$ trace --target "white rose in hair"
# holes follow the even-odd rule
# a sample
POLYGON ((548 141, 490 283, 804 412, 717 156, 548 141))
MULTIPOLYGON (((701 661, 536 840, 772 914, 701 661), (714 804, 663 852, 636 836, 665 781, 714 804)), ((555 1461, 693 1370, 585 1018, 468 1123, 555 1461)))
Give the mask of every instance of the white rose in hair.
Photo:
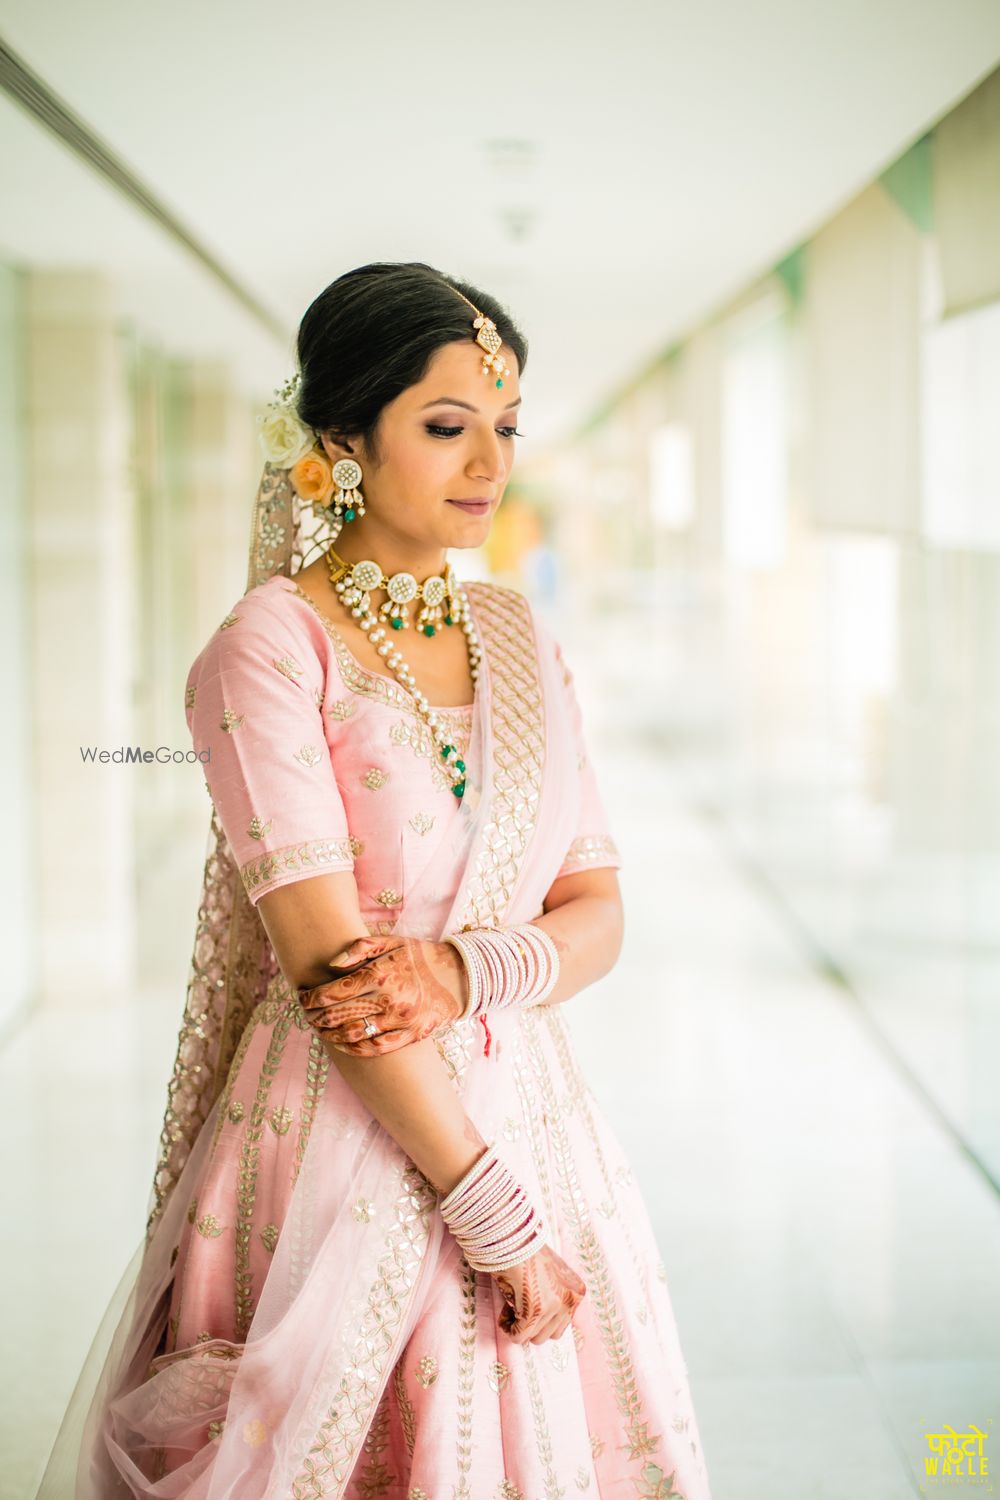
POLYGON ((258 417, 258 437, 266 460, 276 467, 289 468, 314 446, 316 439, 312 429, 306 427, 289 408, 275 407, 262 416, 258 417))

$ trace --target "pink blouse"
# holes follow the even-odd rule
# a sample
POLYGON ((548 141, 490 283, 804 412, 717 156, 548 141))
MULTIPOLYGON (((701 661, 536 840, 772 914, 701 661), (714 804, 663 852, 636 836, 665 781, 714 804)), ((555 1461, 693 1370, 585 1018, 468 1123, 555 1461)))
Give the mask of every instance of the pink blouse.
MULTIPOLYGON (((429 869, 421 846, 430 829, 445 833, 444 821, 458 816, 459 804, 413 696, 392 677, 361 666, 334 625, 291 578, 278 574, 241 597, 196 658, 186 681, 186 718, 196 750, 209 752, 204 768, 208 788, 251 901, 284 884, 331 870, 354 870, 362 915, 380 931, 389 932, 402 915, 409 882, 417 878, 438 881, 442 904, 448 903, 461 872, 429 869)), ((558 645, 536 618, 540 649, 556 650, 576 734, 576 765, 569 770, 581 780, 578 831, 567 851, 559 876, 585 868, 621 865, 585 747, 580 710, 558 645)), ((473 706, 436 708, 460 754, 469 748, 473 706)))

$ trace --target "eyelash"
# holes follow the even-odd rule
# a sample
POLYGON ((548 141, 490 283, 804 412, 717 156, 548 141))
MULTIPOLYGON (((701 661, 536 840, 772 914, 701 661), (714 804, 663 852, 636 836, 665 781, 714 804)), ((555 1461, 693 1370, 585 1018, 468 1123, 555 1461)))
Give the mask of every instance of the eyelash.
MULTIPOLYGON (((448 427, 432 424, 425 424, 428 432, 437 436, 452 437, 464 430, 460 427, 448 427)), ((498 429, 505 437, 524 436, 516 427, 505 427, 498 429)))

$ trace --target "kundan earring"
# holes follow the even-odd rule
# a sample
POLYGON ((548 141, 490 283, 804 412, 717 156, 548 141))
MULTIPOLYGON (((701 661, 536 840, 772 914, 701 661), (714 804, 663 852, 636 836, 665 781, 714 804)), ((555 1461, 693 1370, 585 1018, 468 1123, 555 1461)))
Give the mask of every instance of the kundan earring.
POLYGON ((330 507, 336 521, 349 522, 365 515, 364 499, 358 487, 362 477, 362 467, 353 459, 341 459, 332 467, 332 477, 339 491, 330 507))

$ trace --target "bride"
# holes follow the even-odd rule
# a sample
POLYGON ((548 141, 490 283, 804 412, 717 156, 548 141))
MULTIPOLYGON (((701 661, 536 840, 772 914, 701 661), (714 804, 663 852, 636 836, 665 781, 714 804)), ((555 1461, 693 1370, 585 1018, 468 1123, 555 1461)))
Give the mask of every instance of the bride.
POLYGON ((574 1054, 567 1001, 614 967, 624 932, 616 852, 590 763, 571 673, 556 639, 515 589, 456 580, 446 553, 483 544, 512 470, 526 342, 504 309, 483 291, 419 263, 371 263, 340 276, 307 308, 298 333, 298 368, 261 423, 265 462, 253 518, 248 585, 190 667, 185 712, 212 802, 212 826, 190 976, 147 1233, 127 1275, 110 1350, 82 1375, 39 1497, 306 1500, 556 1500, 573 1492, 664 1500, 710 1500, 707 1474, 665 1276, 645 1203, 574 1054))

